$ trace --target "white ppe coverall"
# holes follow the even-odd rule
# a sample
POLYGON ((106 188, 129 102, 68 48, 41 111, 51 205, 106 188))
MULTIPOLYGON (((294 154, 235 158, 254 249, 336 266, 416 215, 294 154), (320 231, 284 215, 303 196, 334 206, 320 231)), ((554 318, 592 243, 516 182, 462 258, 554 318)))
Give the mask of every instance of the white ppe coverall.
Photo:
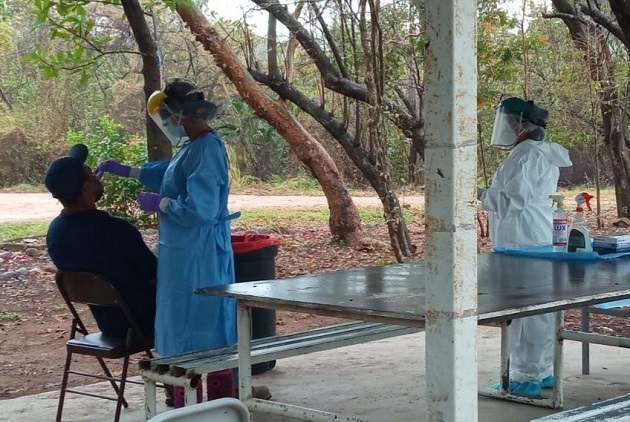
MULTIPOLYGON (((556 192, 559 175, 559 167, 568 167, 572 165, 567 150, 558 144, 528 139, 516 145, 496 171, 491 185, 486 191, 482 199, 482 207, 489 212, 490 236, 493 247, 517 248, 543 244, 551 244, 553 209, 549 195, 556 192)), ((508 327, 508 346, 510 354, 510 380, 518 382, 539 382, 552 374, 554 326, 554 315, 550 313, 522 318, 514 319, 508 327)))

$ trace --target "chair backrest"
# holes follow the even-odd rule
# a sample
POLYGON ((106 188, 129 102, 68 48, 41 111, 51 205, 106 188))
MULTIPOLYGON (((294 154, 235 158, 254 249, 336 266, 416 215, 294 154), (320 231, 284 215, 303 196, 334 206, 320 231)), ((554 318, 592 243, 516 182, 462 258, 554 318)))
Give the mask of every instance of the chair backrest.
POLYGON ((97 274, 86 272, 58 271, 56 275, 56 283, 62 295, 66 301, 91 305, 102 306, 110 306, 115 307, 124 306, 124 302, 120 297, 118 292, 107 279, 97 274))
POLYGON ((57 286, 81 332, 87 335, 87 331, 73 303, 85 304, 94 306, 118 308, 125 317, 130 328, 138 335, 145 338, 146 344, 153 344, 146 337, 133 316, 124 300, 116 288, 103 276, 93 273, 88 272, 68 271, 58 270, 55 277, 57 286))

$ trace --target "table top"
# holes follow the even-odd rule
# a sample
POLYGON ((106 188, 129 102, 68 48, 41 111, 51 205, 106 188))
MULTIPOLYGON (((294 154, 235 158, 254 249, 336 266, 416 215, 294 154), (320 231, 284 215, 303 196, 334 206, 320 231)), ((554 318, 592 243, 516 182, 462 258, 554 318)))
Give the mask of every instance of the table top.
MULTIPOLYGON (((491 253, 478 255, 478 318, 480 322, 490 322, 584 306, 630 297, 630 257, 611 260, 581 261, 561 261, 491 253)), ((425 308, 425 264, 422 260, 410 263, 339 271, 274 280, 252 281, 223 286, 213 286, 197 290, 200 294, 224 296, 245 300, 255 306, 278 308, 285 306, 302 309, 306 312, 316 310, 343 313, 349 317, 367 315, 412 321, 424 320, 425 308)))

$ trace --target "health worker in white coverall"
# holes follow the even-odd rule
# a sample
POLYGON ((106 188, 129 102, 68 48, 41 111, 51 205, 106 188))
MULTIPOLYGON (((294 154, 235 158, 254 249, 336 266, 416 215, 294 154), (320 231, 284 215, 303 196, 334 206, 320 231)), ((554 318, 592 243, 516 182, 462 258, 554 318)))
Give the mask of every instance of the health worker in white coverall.
MULTIPOLYGON (((488 211, 491 241, 494 248, 499 247, 517 248, 552 243, 552 226, 553 210, 549 195, 556 192, 560 167, 570 167, 572 163, 567 150, 560 145, 545 141, 548 112, 529 101, 511 97, 502 101, 498 107, 491 142, 493 147, 511 150, 506 159, 500 164, 488 189, 479 193, 483 208, 488 211)), ((508 346, 510 354, 510 378, 509 391, 513 394, 530 397, 540 397, 543 388, 553 388, 554 381, 552 373, 553 357, 554 315, 550 313, 512 320, 508 328, 508 346)))

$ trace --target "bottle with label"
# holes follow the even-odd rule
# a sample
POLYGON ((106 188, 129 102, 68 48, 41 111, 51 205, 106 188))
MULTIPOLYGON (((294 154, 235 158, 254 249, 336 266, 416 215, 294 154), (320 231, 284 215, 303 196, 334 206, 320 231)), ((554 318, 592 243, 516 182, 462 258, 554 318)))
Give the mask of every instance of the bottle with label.
POLYGON ((553 252, 567 252, 568 236, 568 216, 564 208, 564 196, 560 195, 549 195, 556 207, 553 213, 553 234, 552 236, 553 252))
POLYGON ((588 252, 592 251, 592 243, 590 234, 588 230, 585 226, 585 221, 583 209, 585 204, 589 211, 591 211, 590 200, 594 197, 586 192, 582 192, 575 197, 577 205, 572 223, 569 229, 567 252, 588 252))

